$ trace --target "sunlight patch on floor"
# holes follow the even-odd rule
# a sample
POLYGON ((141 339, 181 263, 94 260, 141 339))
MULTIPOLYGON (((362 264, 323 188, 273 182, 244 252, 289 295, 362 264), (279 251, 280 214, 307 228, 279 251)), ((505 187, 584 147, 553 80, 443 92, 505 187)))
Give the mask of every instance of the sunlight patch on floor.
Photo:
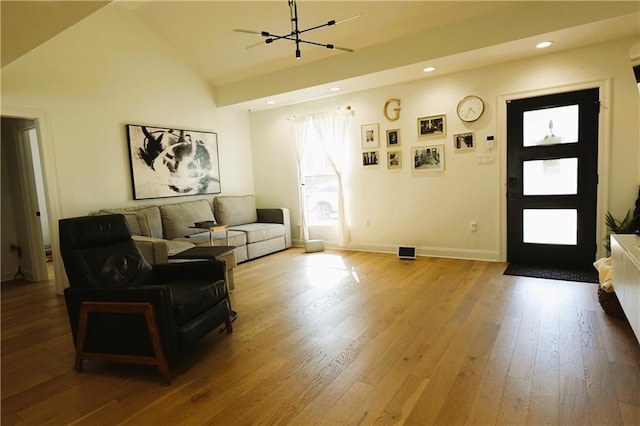
POLYGON ((306 272, 308 277, 309 284, 313 287, 325 289, 332 289, 347 277, 352 276, 355 281, 360 282, 354 270, 349 270, 345 264, 341 256, 332 254, 318 253, 309 256, 307 260, 306 272))

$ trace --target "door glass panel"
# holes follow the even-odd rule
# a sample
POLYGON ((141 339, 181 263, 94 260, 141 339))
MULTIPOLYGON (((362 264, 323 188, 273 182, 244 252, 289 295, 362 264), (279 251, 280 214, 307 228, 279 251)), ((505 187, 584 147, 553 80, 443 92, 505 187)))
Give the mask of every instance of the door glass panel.
POLYGON ((577 210, 573 209, 523 209, 523 243, 567 245, 577 245, 577 210))
POLYGON ((523 112, 523 147, 543 145, 574 143, 578 142, 578 129, 579 105, 570 105, 559 107, 528 111, 523 112))
POLYGON ((578 158, 563 158, 561 159, 523 161, 523 195, 572 195, 577 194, 578 158))

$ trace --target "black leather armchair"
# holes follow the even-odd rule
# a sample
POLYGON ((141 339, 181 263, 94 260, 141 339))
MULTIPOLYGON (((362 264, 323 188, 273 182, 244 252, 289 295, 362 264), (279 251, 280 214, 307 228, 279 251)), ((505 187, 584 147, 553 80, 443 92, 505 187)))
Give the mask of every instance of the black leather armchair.
POLYGON ((214 260, 153 265, 147 263, 132 239, 123 214, 65 218, 59 221, 61 254, 70 285, 64 292, 67 309, 76 351, 75 369, 80 372, 83 360, 94 359, 141 364, 157 365, 167 385, 170 381, 169 366, 175 362, 181 349, 199 340, 211 331, 224 324, 227 332, 232 332, 230 303, 224 278, 225 264, 214 260))

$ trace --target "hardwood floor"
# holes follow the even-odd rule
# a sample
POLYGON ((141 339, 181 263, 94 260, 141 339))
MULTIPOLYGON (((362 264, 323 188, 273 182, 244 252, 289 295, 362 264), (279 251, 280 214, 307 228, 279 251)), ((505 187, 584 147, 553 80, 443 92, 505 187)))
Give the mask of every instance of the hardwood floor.
POLYGON ((73 349, 63 297, 56 296, 52 283, 2 283, 1 424, 25 424, 228 425, 243 424, 344 425, 367 424, 558 424, 563 425, 640 424, 640 346, 627 323, 604 314, 597 301, 596 285, 501 275, 506 264, 463 260, 425 258, 404 262, 389 254, 341 251, 307 254, 297 248, 239 265, 235 271, 236 289, 232 294, 233 308, 239 312, 232 335, 211 333, 172 371, 172 385, 164 387, 155 368, 86 362, 83 373, 73 372, 73 349))

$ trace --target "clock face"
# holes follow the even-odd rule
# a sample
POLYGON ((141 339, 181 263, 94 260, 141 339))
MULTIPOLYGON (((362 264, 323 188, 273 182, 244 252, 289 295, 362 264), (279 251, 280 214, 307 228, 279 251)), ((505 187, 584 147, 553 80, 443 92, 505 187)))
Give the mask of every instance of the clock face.
POLYGON ((460 119, 467 122, 471 122, 477 120, 482 114, 484 110, 484 105, 482 99, 476 96, 467 96, 460 101, 457 106, 457 114, 460 119))

